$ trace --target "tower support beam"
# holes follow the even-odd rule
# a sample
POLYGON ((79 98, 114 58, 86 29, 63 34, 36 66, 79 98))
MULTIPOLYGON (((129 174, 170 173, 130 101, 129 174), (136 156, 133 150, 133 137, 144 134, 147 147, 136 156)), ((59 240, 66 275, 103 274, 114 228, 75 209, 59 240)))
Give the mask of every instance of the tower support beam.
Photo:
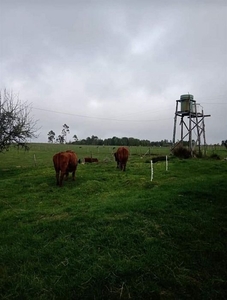
POLYGON ((198 110, 199 103, 197 105, 195 100, 193 100, 193 95, 182 95, 180 100, 176 100, 176 107, 174 119, 173 137, 173 141, 171 151, 175 148, 180 144, 185 145, 185 138, 188 137, 187 145, 192 157, 194 150, 194 148, 197 144, 198 148, 199 154, 201 154, 201 147, 202 143, 201 139, 203 136, 204 154, 206 154, 206 148, 205 127, 205 123, 204 121, 205 117, 210 117, 210 115, 204 115, 203 108, 200 113, 198 110), (180 118, 180 140, 176 140, 177 126, 178 118, 180 118))

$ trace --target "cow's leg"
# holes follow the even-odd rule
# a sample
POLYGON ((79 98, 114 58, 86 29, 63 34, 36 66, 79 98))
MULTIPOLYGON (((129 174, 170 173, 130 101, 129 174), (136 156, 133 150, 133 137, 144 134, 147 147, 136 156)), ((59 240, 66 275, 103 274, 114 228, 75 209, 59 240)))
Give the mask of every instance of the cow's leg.
POLYGON ((62 185, 63 181, 65 173, 66 172, 61 171, 60 179, 59 184, 60 188, 62 185))
POLYGON ((62 186, 63 181, 65 174, 67 179, 67 174, 68 172, 67 167, 67 163, 64 163, 62 166, 61 170, 60 181, 59 186, 62 186))
POLYGON ((56 182, 58 186, 59 184, 59 173, 60 172, 56 171, 56 182))
POLYGON ((62 187, 63 177, 64 179, 64 174, 62 172, 60 176, 59 186, 62 187))
POLYGON ((72 173, 72 178, 74 182, 75 180, 75 173, 77 169, 77 165, 76 164, 74 171, 72 173))
POLYGON ((67 181, 68 180, 69 172, 66 172, 65 175, 65 180, 67 181))

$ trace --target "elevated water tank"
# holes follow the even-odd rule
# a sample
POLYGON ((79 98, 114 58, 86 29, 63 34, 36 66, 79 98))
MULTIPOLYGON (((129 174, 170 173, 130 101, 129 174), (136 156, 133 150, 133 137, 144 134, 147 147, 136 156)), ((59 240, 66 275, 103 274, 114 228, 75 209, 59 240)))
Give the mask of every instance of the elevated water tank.
POLYGON ((184 94, 186 95, 182 95, 180 96, 181 108, 181 112, 184 112, 189 113, 191 111, 192 111, 193 102, 194 96, 190 94, 184 94))
POLYGON ((202 106, 198 103, 194 102, 192 105, 192 111, 193 113, 197 113, 198 115, 202 115, 203 114, 202 111, 203 110, 202 106))

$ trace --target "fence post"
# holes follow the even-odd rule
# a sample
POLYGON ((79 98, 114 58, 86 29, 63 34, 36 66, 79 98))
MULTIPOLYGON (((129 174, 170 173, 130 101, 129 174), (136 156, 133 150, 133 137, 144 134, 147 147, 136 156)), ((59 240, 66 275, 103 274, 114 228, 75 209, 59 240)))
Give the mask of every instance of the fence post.
POLYGON ((151 159, 151 182, 153 179, 153 161, 151 159))

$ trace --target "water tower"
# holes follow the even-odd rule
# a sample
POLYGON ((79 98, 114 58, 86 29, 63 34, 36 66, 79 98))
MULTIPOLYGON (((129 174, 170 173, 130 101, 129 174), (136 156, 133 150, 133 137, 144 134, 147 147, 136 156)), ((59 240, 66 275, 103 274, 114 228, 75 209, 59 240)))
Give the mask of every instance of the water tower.
POLYGON ((204 121, 205 117, 210 117, 210 115, 204 115, 203 109, 201 105, 196 103, 193 95, 190 94, 180 95, 180 100, 176 100, 176 108, 174 120, 173 141, 172 150, 180 144, 186 144, 182 142, 184 142, 187 137, 188 142, 187 144, 192 156, 194 150, 197 145, 200 154, 201 152, 201 143, 203 137, 204 153, 206 150, 205 125, 204 121), (176 128, 178 117, 180 120, 180 138, 176 143, 176 128))

